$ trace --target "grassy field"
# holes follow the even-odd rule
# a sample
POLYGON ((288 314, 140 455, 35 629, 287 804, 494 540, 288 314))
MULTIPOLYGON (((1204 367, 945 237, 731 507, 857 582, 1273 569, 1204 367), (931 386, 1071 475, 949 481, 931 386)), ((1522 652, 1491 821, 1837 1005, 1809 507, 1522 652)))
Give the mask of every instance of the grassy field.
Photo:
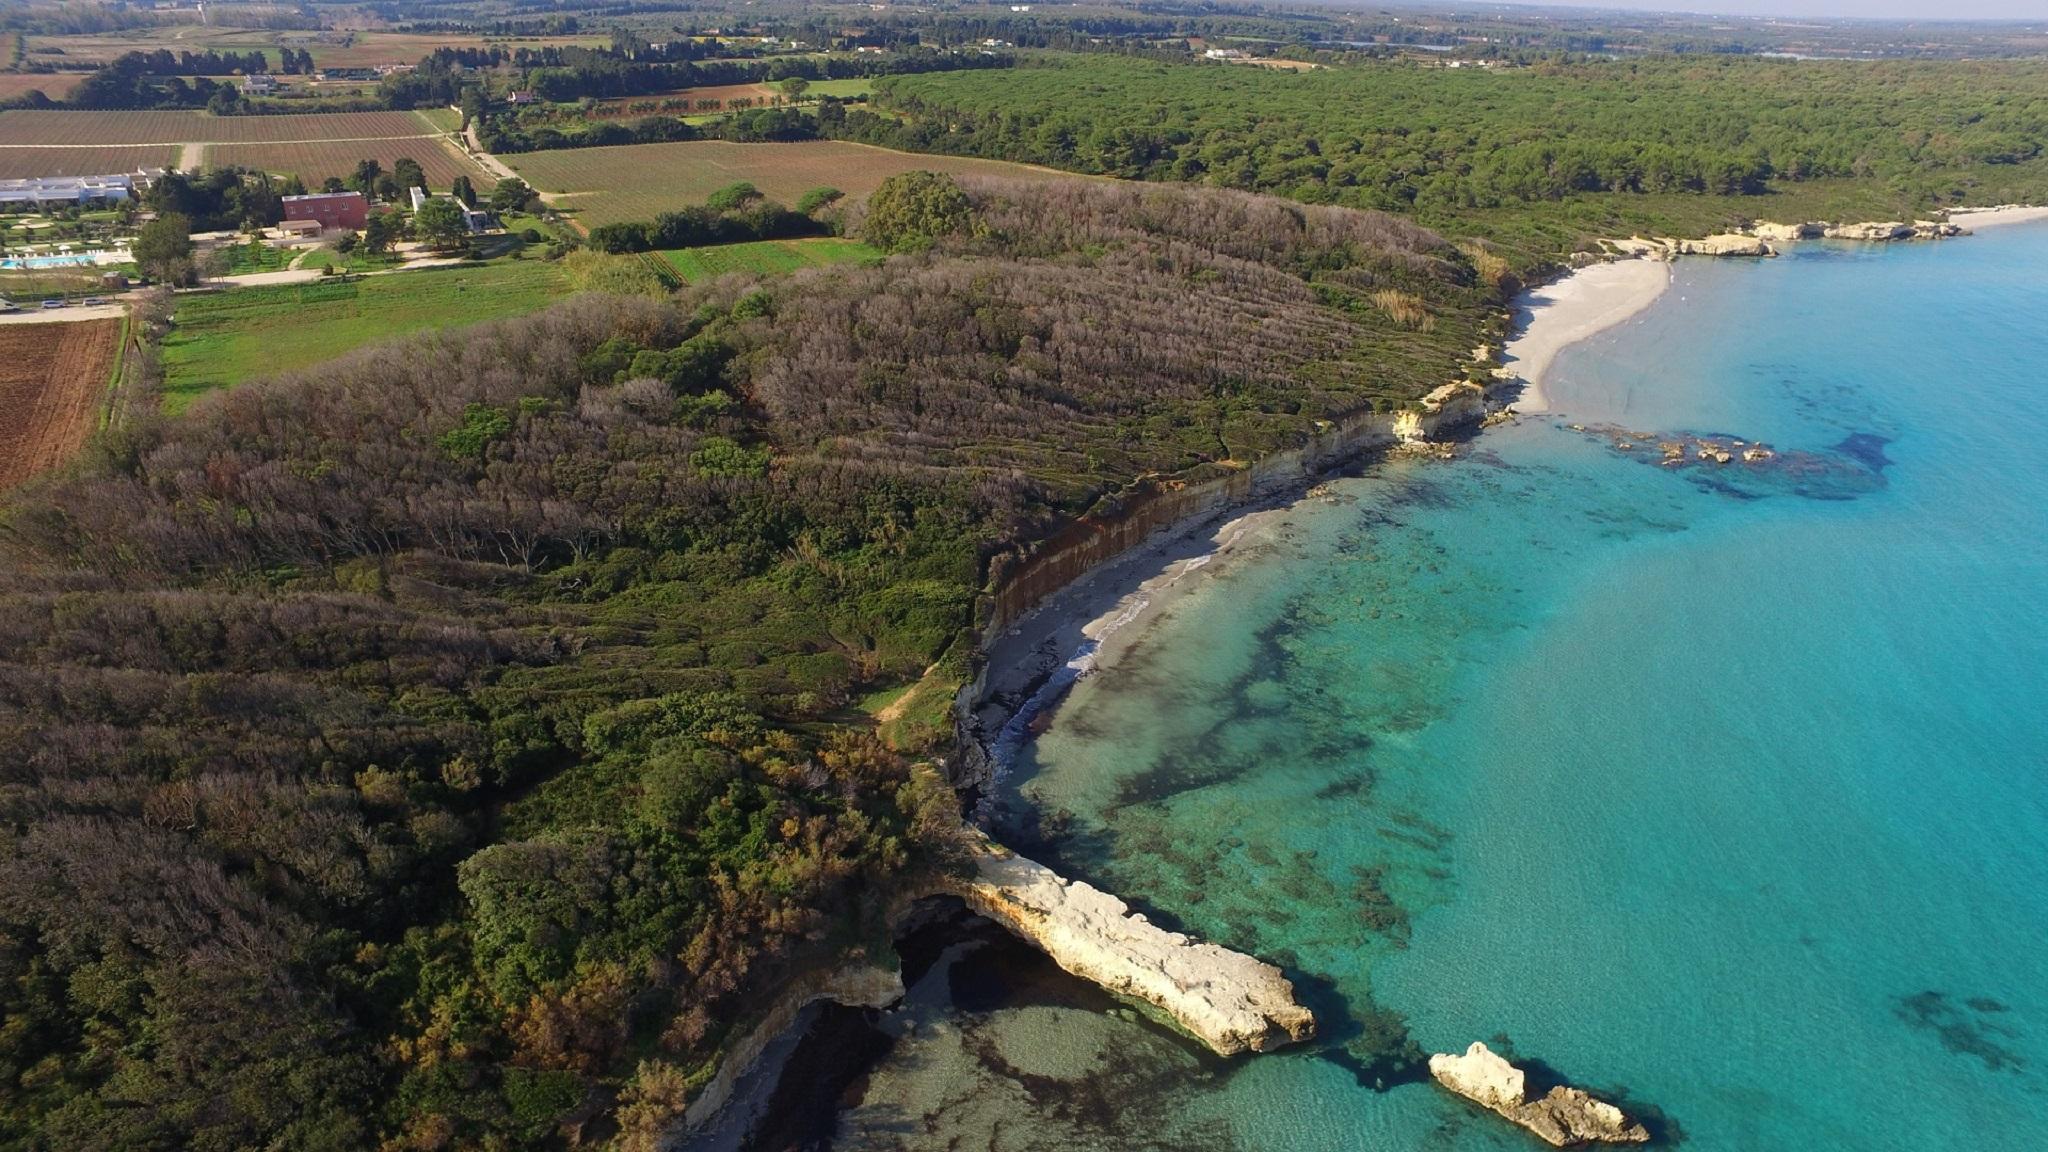
POLYGON ((574 213, 584 226, 651 219, 656 213, 702 203, 711 193, 737 181, 750 181, 771 198, 790 205, 808 189, 829 185, 851 195, 866 195, 892 174, 921 169, 961 174, 1006 175, 1034 179, 1072 178, 1049 170, 995 161, 907 153, 838 141, 783 144, 742 144, 723 141, 694 141, 540 152, 501 157, 539 191, 566 194, 556 206, 574 213))
POLYGON ((881 252, 860 241, 830 237, 754 242, 665 251, 659 254, 687 284, 734 272, 773 274, 787 273, 801 268, 880 259, 881 252))
POLYGON ((413 271, 349 281, 243 289, 180 298, 173 329, 164 342, 165 408, 175 414, 209 391, 261 377, 305 368, 372 343, 416 331, 458 326, 535 311, 568 292, 565 276, 557 266, 534 259, 413 271))
POLYGON ((830 96, 843 99, 869 95, 873 89, 872 80, 864 78, 846 79, 811 81, 806 90, 806 97, 830 96))
POLYGON ((452 108, 444 107, 415 109, 412 114, 421 119, 437 132, 454 133, 460 130, 462 117, 460 112, 452 108))

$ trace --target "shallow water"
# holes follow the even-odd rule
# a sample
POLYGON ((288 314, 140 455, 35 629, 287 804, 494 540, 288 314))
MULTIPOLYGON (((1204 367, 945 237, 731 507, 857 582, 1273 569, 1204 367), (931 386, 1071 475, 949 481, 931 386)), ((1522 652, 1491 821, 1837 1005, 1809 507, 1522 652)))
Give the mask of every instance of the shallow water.
POLYGON ((986 987, 966 999, 928 988, 838 1128, 843 1147, 1531 1148, 1528 1138, 1416 1078, 1409 1056, 1504 1036, 1517 1055, 1649 1110, 1669 1140, 1702 1149, 2048 1148, 2048 512, 2048 227, 2024 225, 1957 242, 1883 247, 1808 245, 1775 262, 1684 262, 1671 290, 1641 317, 1564 353, 1546 387, 1560 413, 1488 432, 1452 463, 1391 461, 1297 509, 1262 552, 1215 567, 1106 672, 1080 681, 1007 780, 1008 836, 1032 853, 1191 930, 1286 965, 1324 1020, 1324 1039, 1304 1050, 1223 1064, 1133 1013, 986 987), (1770 443, 1770 462, 1664 466, 1655 444, 1683 432, 1770 443))

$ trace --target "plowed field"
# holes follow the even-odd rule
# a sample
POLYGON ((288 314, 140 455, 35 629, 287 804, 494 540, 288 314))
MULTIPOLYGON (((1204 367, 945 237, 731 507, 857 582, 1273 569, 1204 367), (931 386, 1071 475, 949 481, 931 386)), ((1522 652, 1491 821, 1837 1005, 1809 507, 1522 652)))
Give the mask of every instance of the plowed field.
POLYGON ((114 366, 123 321, 117 318, 68 322, 0 324, 0 489, 8 488, 37 473, 58 466, 80 448, 92 430, 114 366))

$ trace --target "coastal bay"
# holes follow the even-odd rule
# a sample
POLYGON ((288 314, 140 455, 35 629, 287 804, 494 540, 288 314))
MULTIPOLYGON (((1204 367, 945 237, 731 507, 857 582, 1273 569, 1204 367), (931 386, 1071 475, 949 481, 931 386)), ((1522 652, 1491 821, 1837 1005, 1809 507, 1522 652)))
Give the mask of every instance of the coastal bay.
MULTIPOLYGON (((2031 434, 1947 427, 1922 407, 1953 347, 1914 349, 1895 328, 1930 276, 1969 314, 2023 282, 2043 229, 1933 246, 1809 245, 1770 264, 1681 261, 1670 289, 1646 310, 1559 353, 1542 382, 1560 416, 1488 431, 1452 463, 1402 456, 1287 505, 1216 523, 1117 582, 1111 569, 1062 621, 1096 639, 1088 668, 1020 752, 1003 790, 1009 834, 1043 858, 1175 923, 1281 963, 1341 1022, 1315 1048, 1175 1081, 1142 1020, 1067 1017, 1061 1035, 1143 1073, 1157 1056, 1182 1126, 1214 1147, 1403 1147, 1432 1136, 1456 1148, 1516 1147, 1526 1138, 1401 1074, 1396 1030, 1431 1051, 1507 1033, 1514 1051, 1647 1112, 1658 1134, 1716 1148, 1836 1138, 1864 1147, 1978 1147, 1979 1113, 2025 1132, 2031 1003, 2022 936, 2045 923, 2021 865, 1954 851, 1965 818, 1994 843, 2027 843, 2040 827, 1997 819, 1985 796, 2025 814, 2025 784, 1993 770, 2041 734, 1978 705, 1926 711, 1909 769, 1872 734, 1872 707, 1896 694, 1877 671, 1843 681, 1872 635, 1916 665, 1959 658, 1963 640, 2039 603, 2019 575, 1992 578, 1993 601, 1951 592, 1908 628, 1912 580, 1823 625, 1844 589, 1887 578, 1881 549, 1839 543, 1948 496, 1960 444, 2031 434), (1771 441, 1814 473, 1632 460, 1600 425, 1771 441), (1930 879, 1960 868, 1992 878, 1970 905, 1936 913, 1930 879), (1947 815, 1898 828, 1884 797, 1898 788, 1943 799, 1947 815), (1877 892, 1899 893, 1915 927, 1877 930, 1877 892), (1845 686, 1811 694, 1769 684, 1773 675, 1845 686), (1842 1036, 1859 1054, 1803 1063, 1842 1036), (1742 595, 1701 600, 1701 575, 1742 595), (1927 1106, 1909 1114, 1892 1102, 1912 1091, 1927 1106), (1953 611, 1995 612, 1973 630, 1953 611), (1879 315, 1854 326, 1849 303, 1879 315)), ((1031 1010, 982 1001, 969 1015, 932 1017, 1000 1049, 1031 1010)), ((1076 1146, 1174 1146, 1099 1118, 1057 1131, 1076 1146)), ((2018 496, 1990 501, 1979 562, 2016 543, 2018 496)), ((924 1041, 912 1035, 876 1073, 912 1100, 924 1041)), ((973 1043, 934 1067, 996 1099, 973 1043)), ((2018 686, 2039 675, 2040 653, 2006 642, 1988 647, 2018 686)), ((847 1146, 875 1146, 874 1115, 857 1105, 843 1117, 847 1146)), ((1995 395, 2016 385, 1984 359, 1962 356, 1995 395)), ((1900 553, 1923 580, 1946 569, 1925 547, 1900 553)), ((2022 344, 2041 335, 2017 320, 1992 326, 2022 344)), ((1004 643, 1032 651, 1029 619, 1004 643)))

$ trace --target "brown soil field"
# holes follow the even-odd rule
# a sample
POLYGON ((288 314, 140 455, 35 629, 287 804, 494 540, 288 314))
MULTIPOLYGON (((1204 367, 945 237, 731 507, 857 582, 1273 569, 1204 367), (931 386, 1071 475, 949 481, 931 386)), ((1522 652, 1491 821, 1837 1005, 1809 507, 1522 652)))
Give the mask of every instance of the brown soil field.
POLYGON ((10 148, 0 145, 0 179, 17 179, 34 177, 106 175, 133 172, 139 169, 171 167, 178 163, 181 149, 177 146, 49 147, 39 148, 10 148))
POLYGON ((85 321, 0 325, 0 489, 10 487, 33 475, 64 463, 82 446, 92 430, 114 366, 122 324, 118 317, 85 321))
POLYGON ((764 195, 790 206, 807 190, 825 185, 855 196, 870 193, 892 174, 922 169, 958 174, 985 174, 1027 179, 1084 179, 1044 168, 987 160, 909 153, 839 141, 751 144, 718 141, 692 141, 538 152, 500 157, 539 191, 554 194, 554 206, 575 212, 577 221, 586 228, 613 222, 651 220, 657 213, 703 203, 712 192, 738 181, 752 182, 764 195))
POLYGON ((58 73, 0 73, 0 100, 8 100, 20 97, 33 90, 39 90, 53 100, 60 100, 85 79, 88 73, 78 72, 62 72, 58 73))

